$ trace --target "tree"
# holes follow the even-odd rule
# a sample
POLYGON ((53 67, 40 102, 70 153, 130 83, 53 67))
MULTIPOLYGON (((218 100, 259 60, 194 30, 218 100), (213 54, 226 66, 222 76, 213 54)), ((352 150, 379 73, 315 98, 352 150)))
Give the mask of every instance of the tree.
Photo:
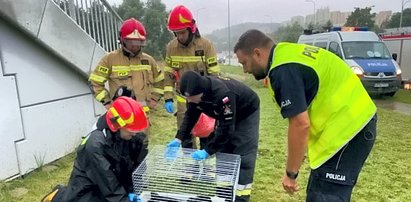
POLYGON ((163 59, 165 55, 165 48, 168 42, 171 40, 172 36, 171 32, 169 32, 166 26, 167 24, 168 13, 166 11, 166 6, 159 0, 148 0, 146 4, 146 11, 142 21, 145 26, 147 34, 147 47, 145 48, 146 52, 153 56, 157 59, 163 59))
POLYGON ((330 21, 329 19, 323 27, 324 30, 330 31, 333 26, 332 21, 331 23, 331 19, 330 21))
POLYGON ((375 18, 376 14, 377 13, 371 13, 371 7, 359 8, 357 7, 352 14, 348 17, 347 21, 344 26, 355 27, 365 27, 374 28, 375 21, 373 19, 375 18))
MULTIPOLYGON (((386 28, 395 28, 399 27, 400 22, 400 18, 401 14, 399 11, 398 13, 394 13, 391 18, 386 25, 386 28)), ((408 8, 403 10, 402 27, 407 27, 411 26, 411 8, 408 8)))
POLYGON ((291 25, 286 25, 288 26, 278 28, 278 29, 274 34, 274 40, 277 42, 283 42, 281 41, 290 42, 297 42, 297 41, 299 37, 303 32, 303 27, 297 22, 295 22, 291 25))
POLYGON ((134 18, 138 20, 140 20, 144 15, 144 4, 138 0, 124 0, 122 4, 117 8, 115 9, 122 19, 134 18))

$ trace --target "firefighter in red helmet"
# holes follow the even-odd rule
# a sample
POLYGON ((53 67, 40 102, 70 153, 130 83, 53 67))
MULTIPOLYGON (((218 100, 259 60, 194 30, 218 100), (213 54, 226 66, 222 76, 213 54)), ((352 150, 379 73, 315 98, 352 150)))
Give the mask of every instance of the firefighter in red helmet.
MULTIPOLYGON (((174 105, 176 100, 177 106, 177 129, 183 121, 185 110, 186 112, 186 101, 179 91, 180 76, 185 72, 190 70, 195 71, 204 76, 215 76, 220 74, 220 68, 217 62, 217 57, 215 49, 212 43, 207 39, 201 36, 198 28, 191 12, 184 5, 178 5, 170 12, 168 20, 168 29, 173 32, 176 37, 168 43, 166 51, 166 65, 164 69, 165 74, 164 89, 165 108, 167 112, 174 113, 174 105)), ((191 147, 196 148, 195 140, 194 138, 187 142, 183 143, 183 147, 191 147)))
MULTIPOLYGON (((163 95, 164 76, 158 67, 155 60, 149 55, 143 52, 142 49, 146 44, 146 39, 147 35, 143 24, 134 18, 131 18, 124 21, 119 32, 119 36, 121 47, 105 55, 100 61, 96 67, 91 73, 89 79, 92 91, 97 101, 103 104, 107 109, 110 108, 115 92, 121 85, 132 91, 137 101, 144 107, 144 111, 149 115, 149 110, 156 107, 157 103, 163 95), (108 82, 108 89, 105 88, 105 82, 108 82)), ((145 154, 142 157, 143 159, 148 152, 148 139, 147 136, 142 143, 144 146, 142 149, 145 154)), ((148 129, 144 132, 146 137, 150 131, 148 129)))
POLYGON ((138 157, 141 145, 139 142, 143 131, 147 128, 148 124, 145 113, 141 104, 132 98, 124 96, 116 98, 106 113, 98 119, 93 131, 84 137, 78 149, 70 179, 67 186, 59 185, 43 198, 42 202, 96 201, 135 202, 139 201, 138 196, 133 194, 132 183, 132 173, 139 163, 138 157))

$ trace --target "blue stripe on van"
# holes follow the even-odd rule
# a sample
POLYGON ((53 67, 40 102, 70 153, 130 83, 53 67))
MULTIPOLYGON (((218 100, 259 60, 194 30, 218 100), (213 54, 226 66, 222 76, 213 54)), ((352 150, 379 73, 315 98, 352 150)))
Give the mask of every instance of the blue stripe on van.
POLYGON ((396 71, 395 66, 392 61, 391 59, 357 59, 353 60, 365 71, 363 72, 394 72, 396 71))

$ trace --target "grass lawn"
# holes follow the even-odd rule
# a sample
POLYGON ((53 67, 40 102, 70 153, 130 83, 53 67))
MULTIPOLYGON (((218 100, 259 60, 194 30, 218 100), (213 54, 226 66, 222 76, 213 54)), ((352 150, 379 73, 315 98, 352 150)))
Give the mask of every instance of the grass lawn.
POLYGON ((395 101, 401 102, 409 104, 411 104, 411 90, 408 90, 400 89, 393 97, 392 99, 395 101))
MULTIPOLYGON (((370 156, 367 161, 353 194, 352 201, 411 201, 411 144, 411 116, 404 115, 383 109, 378 109, 378 133, 376 143, 370 156)), ((250 76, 244 75, 240 67, 223 67, 223 71, 228 75, 242 81, 250 86, 259 94, 261 101, 260 140, 258 156, 253 189, 252 201, 258 202, 279 201, 304 201, 306 184, 309 172, 308 163, 304 163, 299 176, 300 191, 296 194, 290 196, 284 192, 281 183, 286 157, 286 142, 287 120, 283 120, 269 95, 268 90, 262 87, 262 82, 256 81, 250 76)), ((71 154, 55 162, 45 166, 21 178, 16 179, 10 182, 0 182, 0 201, 38 201, 57 184, 67 182, 71 171, 75 154, 71 154)), ((171 115, 165 113, 161 106, 153 112, 152 125, 151 145, 160 144, 165 144, 173 138, 176 130, 175 118, 171 115)), ((401 97, 403 92, 399 92, 394 98, 401 97)))

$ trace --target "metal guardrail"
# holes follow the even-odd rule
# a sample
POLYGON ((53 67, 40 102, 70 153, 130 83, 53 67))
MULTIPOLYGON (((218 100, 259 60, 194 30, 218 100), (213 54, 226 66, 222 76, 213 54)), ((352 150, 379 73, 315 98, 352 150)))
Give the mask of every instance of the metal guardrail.
POLYGON ((88 34, 104 49, 109 52, 118 48, 119 47, 118 36, 118 31, 121 24, 123 20, 113 8, 109 4, 106 0, 53 0, 53 1, 88 34))

